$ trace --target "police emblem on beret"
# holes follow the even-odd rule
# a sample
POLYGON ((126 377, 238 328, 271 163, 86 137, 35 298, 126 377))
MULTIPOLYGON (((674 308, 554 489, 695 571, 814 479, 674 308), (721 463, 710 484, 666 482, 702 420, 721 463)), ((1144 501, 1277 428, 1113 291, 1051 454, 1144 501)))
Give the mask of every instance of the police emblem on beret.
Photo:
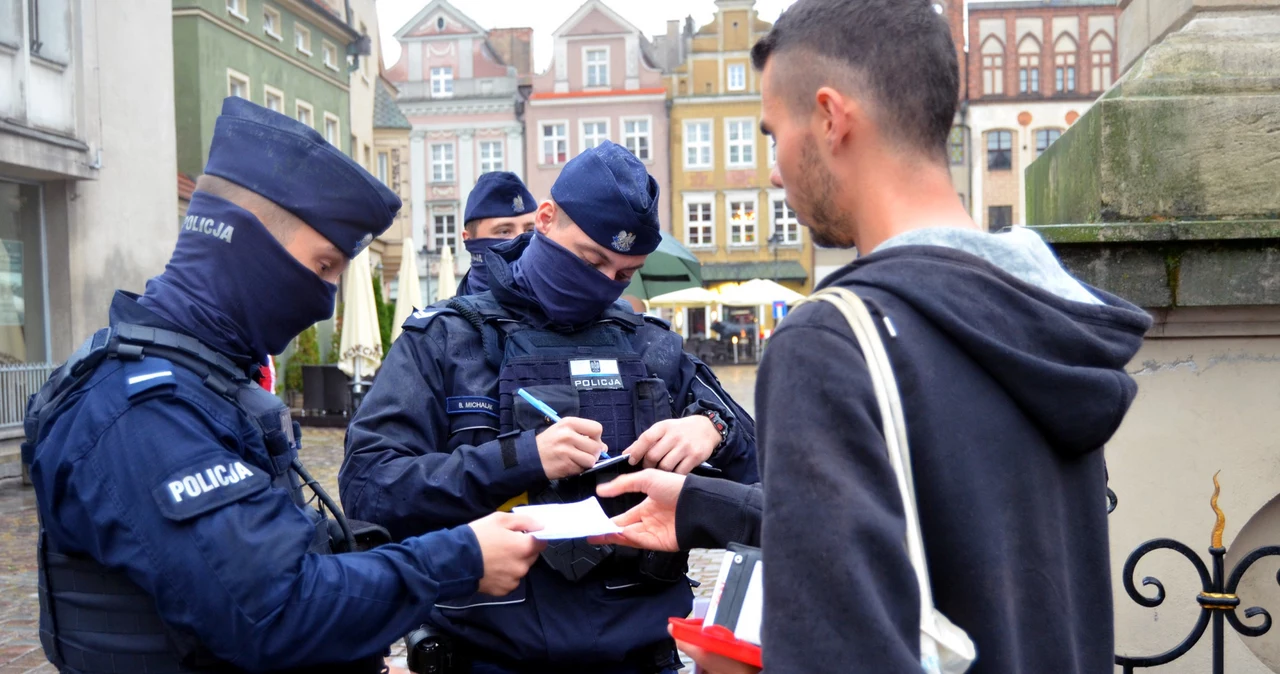
POLYGON ((356 256, 368 246, 372 242, 373 238, 372 233, 366 233, 355 246, 353 250, 352 257, 356 256))
POLYGON ((628 252, 632 247, 636 240, 636 235, 625 230, 618 233, 612 240, 611 245, 617 252, 624 253, 628 252))
POLYGON ((516 195, 513 200, 512 204, 513 212, 517 213, 521 213, 524 209, 524 203, 523 199, 521 195, 516 195))

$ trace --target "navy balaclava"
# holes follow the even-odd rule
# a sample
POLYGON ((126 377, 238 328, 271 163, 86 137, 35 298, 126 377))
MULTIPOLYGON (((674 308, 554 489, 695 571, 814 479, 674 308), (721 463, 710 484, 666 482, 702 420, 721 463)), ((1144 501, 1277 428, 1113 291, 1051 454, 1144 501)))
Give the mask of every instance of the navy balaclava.
MULTIPOLYGON (((528 214, 537 210, 538 204, 519 176, 511 172, 490 172, 481 175, 468 197, 464 213, 464 222, 511 217, 528 214)), ((495 238, 471 239, 464 241, 464 246, 471 256, 471 267, 466 282, 472 295, 482 293, 489 289, 489 274, 484 259, 484 254, 488 249, 510 239, 495 238)))

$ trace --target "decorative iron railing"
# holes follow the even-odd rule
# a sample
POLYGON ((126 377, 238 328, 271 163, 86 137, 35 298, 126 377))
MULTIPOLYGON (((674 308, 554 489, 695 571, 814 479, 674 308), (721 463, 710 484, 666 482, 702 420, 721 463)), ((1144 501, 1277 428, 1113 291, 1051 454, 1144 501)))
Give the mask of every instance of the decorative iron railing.
POLYGON ((21 426, 29 397, 38 391, 58 365, 53 363, 27 363, 11 365, 0 365, 0 429, 21 426))

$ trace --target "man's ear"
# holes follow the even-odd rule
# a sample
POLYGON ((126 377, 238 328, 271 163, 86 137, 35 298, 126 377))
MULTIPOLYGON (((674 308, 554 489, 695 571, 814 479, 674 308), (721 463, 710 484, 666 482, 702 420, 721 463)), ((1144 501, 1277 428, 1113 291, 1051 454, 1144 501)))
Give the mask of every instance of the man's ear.
POLYGON ((549 200, 541 203, 536 213, 535 220, 535 230, 541 235, 547 235, 555 224, 558 212, 558 206, 553 202, 549 200))
POLYGON ((832 87, 821 87, 816 94, 815 117, 816 135, 825 141, 825 145, 833 152, 839 147, 847 143, 861 117, 863 110, 856 102, 832 87))

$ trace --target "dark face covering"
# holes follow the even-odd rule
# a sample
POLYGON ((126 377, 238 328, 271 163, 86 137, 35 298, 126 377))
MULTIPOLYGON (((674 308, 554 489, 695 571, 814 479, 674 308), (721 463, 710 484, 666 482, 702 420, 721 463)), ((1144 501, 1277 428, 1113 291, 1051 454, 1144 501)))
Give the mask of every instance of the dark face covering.
POLYGON ((623 295, 630 282, 609 279, 570 251, 540 234, 536 234, 518 260, 512 264, 512 274, 516 285, 532 294, 548 317, 559 324, 581 325, 598 317, 623 295))
POLYGON ((471 254, 471 265, 467 280, 472 293, 477 294, 487 291, 490 285, 488 269, 484 261, 485 254, 491 247, 508 241, 508 239, 493 238, 477 239, 473 238, 464 242, 465 249, 471 254))
POLYGON ((304 266, 277 241, 254 215, 226 200, 198 191, 193 197, 174 252, 163 274, 149 280, 140 304, 185 329, 205 343, 230 356, 264 363, 267 354, 280 354, 295 336, 316 322, 332 316, 337 288, 304 266))

